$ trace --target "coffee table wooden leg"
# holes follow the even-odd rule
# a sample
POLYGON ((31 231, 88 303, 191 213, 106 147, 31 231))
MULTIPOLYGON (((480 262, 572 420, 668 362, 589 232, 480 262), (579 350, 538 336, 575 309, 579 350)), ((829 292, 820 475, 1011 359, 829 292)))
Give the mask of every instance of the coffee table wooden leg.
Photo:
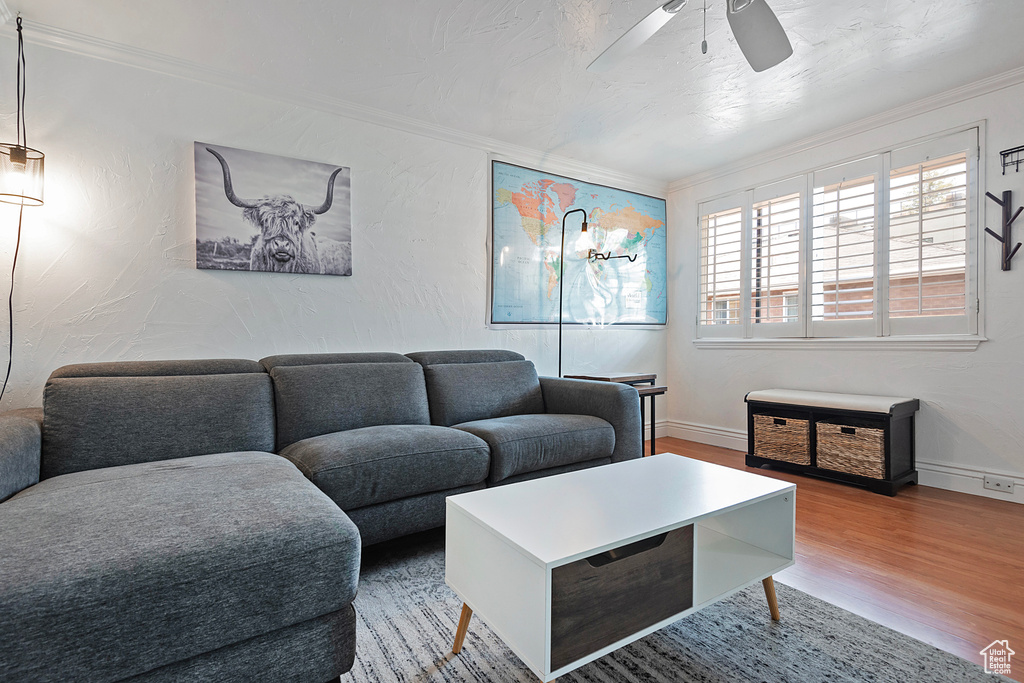
POLYGON ((462 648, 464 641, 473 612, 464 602, 462 609, 458 626, 452 650, 453 654, 459 654, 462 648))
POLYGON ((770 611, 772 620, 776 621, 780 621, 780 616, 774 584, 773 577, 769 576, 762 581, 770 611))

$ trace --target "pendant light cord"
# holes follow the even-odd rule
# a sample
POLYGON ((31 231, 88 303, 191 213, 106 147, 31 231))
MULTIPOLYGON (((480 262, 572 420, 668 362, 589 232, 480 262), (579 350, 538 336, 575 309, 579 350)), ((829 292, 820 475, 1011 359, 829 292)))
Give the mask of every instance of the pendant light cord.
MULTIPOLYGON (((24 118, 25 88, 27 70, 25 66, 24 45, 22 30, 22 21, 20 13, 17 18, 18 49, 17 72, 17 144, 27 148, 27 133, 24 118)), ((15 274, 21 239, 24 201, 19 207, 16 243, 12 262, 10 288, 8 300, 9 328, 8 365, 4 381, 0 391, 1 402, 8 385, 13 364, 13 297, 15 285, 15 274)))
POLYGON ((17 143, 24 147, 27 147, 27 134, 25 122, 25 99, 27 75, 27 69, 25 65, 24 44, 22 29, 22 20, 19 13, 17 20, 18 48, 17 73, 17 92, 16 96, 17 104, 17 143))
POLYGON ((13 298, 15 282, 15 273, 20 245, 22 226, 22 218, 24 207, 22 204, 19 209, 16 245, 13 258, 11 272, 11 281, 8 302, 9 324, 9 353, 8 366, 2 388, 0 388, 0 402, 6 390, 9 380, 13 363, 13 298))

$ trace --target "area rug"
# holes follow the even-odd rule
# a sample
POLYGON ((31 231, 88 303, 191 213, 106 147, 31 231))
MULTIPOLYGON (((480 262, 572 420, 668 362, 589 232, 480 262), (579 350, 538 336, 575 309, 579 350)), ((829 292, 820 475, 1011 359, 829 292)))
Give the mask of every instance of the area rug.
MULTIPOLYGON (((782 622, 771 622, 761 585, 756 585, 559 678, 559 683, 747 683, 864 683, 1006 681, 969 662, 776 582, 782 622)), ((444 583, 444 534, 433 532, 371 549, 365 554, 357 599, 357 648, 355 665, 341 682, 533 683, 538 680, 479 618, 474 615, 461 655, 450 654, 462 602, 444 583)))

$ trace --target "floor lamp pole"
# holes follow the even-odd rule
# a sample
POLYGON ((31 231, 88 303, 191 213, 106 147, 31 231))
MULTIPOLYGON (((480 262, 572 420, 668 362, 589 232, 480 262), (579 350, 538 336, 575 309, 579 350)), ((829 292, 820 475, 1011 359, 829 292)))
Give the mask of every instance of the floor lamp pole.
POLYGON ((573 213, 579 212, 584 215, 582 226, 582 231, 587 231, 586 211, 580 207, 569 211, 564 214, 562 222, 561 243, 559 265, 559 305, 558 328, 558 377, 562 377, 562 332, 563 318, 564 276, 565 240, 565 230, 566 218, 573 213))

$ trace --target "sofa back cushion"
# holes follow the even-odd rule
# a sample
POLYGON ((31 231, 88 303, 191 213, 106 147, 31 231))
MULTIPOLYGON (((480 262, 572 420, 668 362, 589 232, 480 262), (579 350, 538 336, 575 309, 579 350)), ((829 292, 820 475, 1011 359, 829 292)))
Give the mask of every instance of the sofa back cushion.
POLYGON ((278 366, 271 370, 274 388, 277 416, 277 450, 310 437, 369 426, 403 424, 430 424, 423 370, 418 364, 410 362, 373 362, 312 365, 278 366))
POLYGON ((272 386, 268 375, 254 361, 224 360, 100 363, 66 366, 52 373, 44 389, 41 478, 99 468, 233 451, 271 451, 275 442, 272 386))
POLYGON ((309 365, 341 364, 348 363, 407 363, 413 361, 402 354, 391 352, 359 352, 355 353, 319 353, 297 354, 282 354, 265 357, 259 361, 269 374, 275 367, 309 365))
POLYGON ((415 352, 406 354, 406 357, 426 367, 431 365, 477 363, 487 363, 511 361, 521 361, 526 360, 524 356, 516 352, 498 349, 471 349, 469 350, 443 350, 415 352))
POLYGON ((545 413, 545 406, 538 377, 532 361, 515 361, 443 364, 426 366, 425 372, 431 420, 436 425, 449 426, 471 421, 524 414, 545 413))

